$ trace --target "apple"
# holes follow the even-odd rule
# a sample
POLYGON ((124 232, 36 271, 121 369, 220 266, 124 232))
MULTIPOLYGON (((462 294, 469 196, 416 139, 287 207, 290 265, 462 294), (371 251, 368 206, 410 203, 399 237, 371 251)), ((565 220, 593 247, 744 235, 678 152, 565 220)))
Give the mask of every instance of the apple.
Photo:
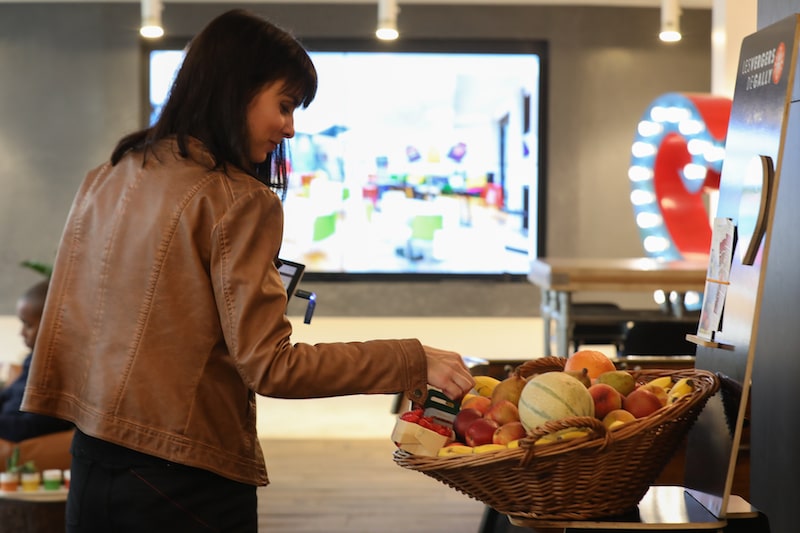
POLYGON ((632 413, 624 409, 615 409, 606 414, 602 421, 603 425, 608 429, 613 429, 633 420, 637 419, 632 413))
POLYGON ((467 445, 474 447, 493 443, 493 437, 495 432, 500 426, 495 421, 484 418, 478 418, 472 422, 466 430, 465 439, 467 445))
POLYGON ((631 413, 637 418, 642 418, 651 414, 662 407, 661 401, 657 395, 651 391, 645 388, 639 387, 626 396, 623 400, 623 408, 631 413))
POLYGON ((477 394, 473 393, 469 392, 471 393, 466 393, 461 399, 460 404, 462 405, 473 398, 478 396, 477 394))
POLYGON ((595 408, 595 416, 601 420, 611 411, 622 408, 623 396, 611 385, 604 383, 596 383, 587 388, 594 402, 595 408))
POLYGON ((492 401, 490 397, 479 396, 475 395, 462 401, 461 406, 461 410, 472 408, 477 410, 483 415, 488 411, 491 406, 492 401))
POLYGON ((472 408, 462 409, 455 416, 453 424, 453 428, 459 441, 465 442, 465 437, 468 427, 476 420, 482 418, 483 414, 476 409, 472 408))
POLYGON ((520 420, 519 413, 517 405, 508 400, 503 399, 491 405, 489 409, 484 415, 484 417, 495 421, 501 426, 508 423, 520 420))
POLYGON ((522 423, 518 421, 514 421, 501 425, 495 432, 493 436, 493 443, 507 445, 511 442, 525 437, 527 433, 522 423))

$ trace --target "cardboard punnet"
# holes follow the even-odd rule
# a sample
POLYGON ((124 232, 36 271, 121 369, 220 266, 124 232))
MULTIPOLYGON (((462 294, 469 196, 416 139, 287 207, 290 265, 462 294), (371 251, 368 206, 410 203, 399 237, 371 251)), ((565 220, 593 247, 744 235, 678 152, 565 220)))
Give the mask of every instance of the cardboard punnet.
POLYGON ((418 424, 398 419, 396 423, 391 437, 393 442, 400 448, 416 455, 432 456, 437 456, 439 449, 449 443, 452 439, 423 427, 418 424))

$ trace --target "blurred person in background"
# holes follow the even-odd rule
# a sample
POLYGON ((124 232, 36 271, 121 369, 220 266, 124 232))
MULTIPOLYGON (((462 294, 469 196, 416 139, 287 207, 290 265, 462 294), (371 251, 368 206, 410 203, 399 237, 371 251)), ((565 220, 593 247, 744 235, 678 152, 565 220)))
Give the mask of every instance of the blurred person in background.
POLYGON ((21 323, 21 336, 26 347, 31 350, 22 361, 20 373, 0 393, 0 451, 14 447, 9 444, 15 444, 27 439, 71 429, 72 423, 57 418, 20 411, 33 354, 49 284, 48 280, 44 280, 32 286, 21 295, 16 304, 17 315, 21 323))

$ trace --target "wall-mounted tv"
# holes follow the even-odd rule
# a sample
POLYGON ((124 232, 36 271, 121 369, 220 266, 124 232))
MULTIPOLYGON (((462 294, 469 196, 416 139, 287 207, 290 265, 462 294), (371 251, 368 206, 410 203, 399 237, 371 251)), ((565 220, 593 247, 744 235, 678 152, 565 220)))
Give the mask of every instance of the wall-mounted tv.
MULTIPOLYGON (((305 279, 494 277, 525 278, 532 258, 544 254, 544 95, 546 45, 535 41, 455 41, 444 39, 432 41, 401 40, 389 45, 373 40, 303 40, 319 72, 319 90, 310 108, 295 112, 295 137, 287 142, 291 170, 288 191, 284 201, 285 233, 280 257, 306 265, 305 279)), ((146 48, 147 121, 155 121, 182 59, 186 39, 146 48)))

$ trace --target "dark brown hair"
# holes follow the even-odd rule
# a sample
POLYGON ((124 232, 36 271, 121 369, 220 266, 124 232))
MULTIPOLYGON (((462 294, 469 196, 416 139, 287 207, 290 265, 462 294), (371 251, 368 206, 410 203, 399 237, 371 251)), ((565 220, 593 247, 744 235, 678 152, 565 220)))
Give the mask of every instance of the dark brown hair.
POLYGON ((28 301, 32 307, 32 311, 38 315, 41 316, 49 287, 49 279, 47 280, 41 281, 27 289, 19 299, 28 301))
POLYGON ((196 137, 204 143, 221 167, 231 164, 251 174, 272 188, 285 190, 287 168, 284 142, 264 162, 256 164, 250 161, 247 150, 248 138, 246 115, 249 103, 266 84, 283 81, 288 91, 303 108, 307 107, 314 98, 317 88, 317 73, 303 46, 290 34, 249 11, 237 9, 224 13, 213 20, 192 40, 158 120, 153 127, 128 135, 120 140, 112 153, 111 162, 116 165, 128 150, 141 150, 168 136, 175 135, 181 155, 186 156, 188 137, 196 137))

